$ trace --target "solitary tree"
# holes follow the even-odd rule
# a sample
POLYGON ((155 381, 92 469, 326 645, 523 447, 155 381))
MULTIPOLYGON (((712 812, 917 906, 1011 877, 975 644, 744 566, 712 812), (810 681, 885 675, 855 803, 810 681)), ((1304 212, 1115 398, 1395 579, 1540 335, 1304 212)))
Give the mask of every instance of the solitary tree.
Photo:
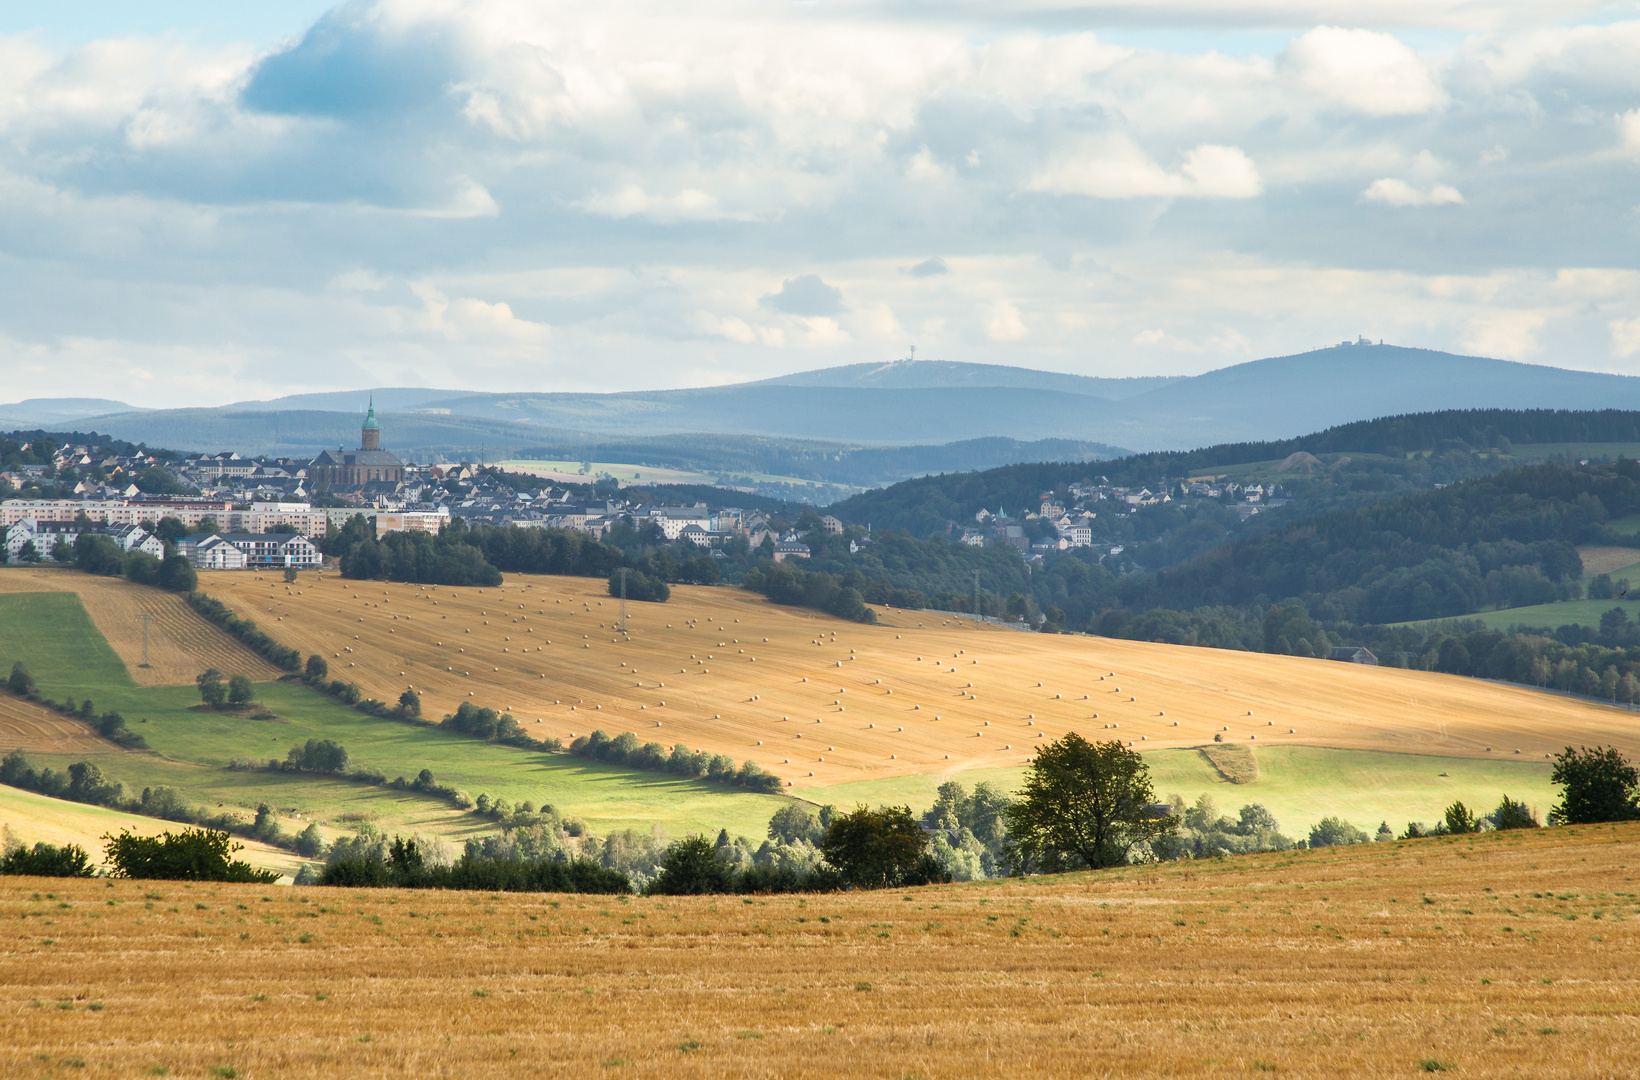
POLYGON ((218 707, 224 704, 227 699, 227 688, 224 683, 222 674, 218 669, 210 668, 197 677, 196 681, 203 701, 207 706, 218 707))
POLYGON ((1024 787, 1017 801, 1004 812, 1015 843, 1014 871, 1021 874, 1034 870, 1053 872, 1084 868, 1100 868, 1125 864, 1136 846, 1174 832, 1180 823, 1165 807, 1158 808, 1146 765, 1140 755, 1114 740, 1094 744, 1073 732, 1041 749, 1028 769, 1024 787))
POLYGON ((1552 812, 1554 821, 1564 824, 1577 824, 1640 819, 1640 774, 1617 749, 1601 747, 1572 749, 1569 745, 1557 757, 1551 781, 1564 787, 1561 801, 1552 812))
POLYGON ((36 687, 33 679, 20 660, 14 663, 7 681, 7 687, 12 693, 25 697, 31 696, 35 691, 36 687))
POLYGON ((298 571, 296 567, 292 566, 287 566, 284 570, 283 576, 286 583, 295 583, 298 579, 298 571))
POLYGON ((421 700, 418 694, 412 689, 407 689, 400 695, 395 711, 399 716, 407 718, 414 718, 421 716, 421 700))

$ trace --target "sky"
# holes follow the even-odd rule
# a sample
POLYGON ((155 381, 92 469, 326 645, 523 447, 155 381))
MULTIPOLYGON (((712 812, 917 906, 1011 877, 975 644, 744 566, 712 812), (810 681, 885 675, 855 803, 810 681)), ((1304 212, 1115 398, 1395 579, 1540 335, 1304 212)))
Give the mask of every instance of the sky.
POLYGON ((1358 337, 1581 369, 1640 373, 1640 0, 1261 0, 1011 0, 610 0, 581 4, 508 0, 354 0, 346 3, 57 0, 0 8, 0 399, 105 396, 148 407, 209 405, 309 391, 398 384, 496 391, 613 391, 721 384, 840 364, 918 358, 1005 364, 1101 376, 1190 374, 1358 337))

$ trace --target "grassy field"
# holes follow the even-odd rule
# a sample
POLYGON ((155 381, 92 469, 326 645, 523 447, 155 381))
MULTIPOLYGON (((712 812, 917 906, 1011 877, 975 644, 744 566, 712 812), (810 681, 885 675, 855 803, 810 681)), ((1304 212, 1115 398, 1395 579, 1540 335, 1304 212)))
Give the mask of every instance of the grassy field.
POLYGON ((115 656, 125 665, 127 678, 140 685, 191 684, 195 676, 208 667, 245 674, 257 680, 274 679, 281 671, 192 611, 180 596, 155 589, 132 586, 120 579, 92 576, 68 568, 46 567, 0 567, 0 595, 23 593, 57 592, 77 594, 87 615, 115 656), (149 616, 149 667, 142 667, 144 632, 141 616, 149 616))
MULTIPOLYGON (((260 683, 257 696, 278 718, 273 722, 195 710, 198 692, 191 686, 137 687, 72 592, 0 594, 0 661, 23 661, 48 696, 91 697, 99 710, 115 709, 148 741, 153 753, 126 752, 80 730, 86 746, 21 743, 36 763, 62 767, 74 760, 89 760, 132 789, 162 784, 179 788, 192 800, 253 817, 257 802, 266 801, 291 817, 317 818, 327 835, 351 831, 361 820, 458 839, 494 825, 422 796, 308 776, 227 771, 233 759, 283 759, 291 746, 313 738, 332 738, 348 748, 353 764, 377 768, 390 777, 432 768, 441 782, 517 802, 547 803, 583 820, 595 831, 658 827, 675 834, 729 828, 732 833, 761 837, 781 798, 479 742, 432 727, 370 718, 295 683, 260 683)), ((75 724, 33 707, 41 718, 71 729, 75 724)), ((8 698, 14 712, 32 708, 8 698)), ((0 735, 8 730, 0 710, 0 735)))
POLYGON ((1632 1075, 1640 1038, 1640 907, 1631 862, 1640 862, 1640 825, 1480 835, 902 891, 793 897, 622 898, 266 888, 168 882, 0 880, 0 918, 9 929, 0 998, 7 1020, 0 1070, 8 1075, 353 1077, 362 1075, 783 1077, 1408 1076, 1443 1070, 1457 1076, 1612 1077, 1632 1075))
MULTIPOLYGON (((1399 832, 1410 821, 1436 822, 1454 799, 1489 812, 1505 793, 1536 807, 1541 818, 1558 799, 1558 789, 1549 783, 1550 765, 1541 761, 1489 760, 1282 745, 1257 750, 1258 779, 1238 784, 1229 783, 1194 749, 1161 750, 1144 754, 1157 794, 1164 799, 1176 793, 1192 803, 1202 794, 1210 795, 1223 813, 1234 814, 1243 804, 1262 803, 1274 814, 1287 835, 1300 840, 1319 819, 1336 815, 1370 832, 1385 819, 1399 832)), ((919 809, 932 803, 938 786, 950 778, 969 786, 986 780, 1009 792, 1019 787, 1025 770, 1019 768, 901 777, 796 791, 801 796, 850 808, 856 804, 907 804, 919 809)))
MULTIPOLYGON (((498 468, 573 483, 588 483, 600 476, 610 476, 625 485, 640 484, 669 484, 716 485, 723 476, 723 472, 705 472, 628 463, 592 462, 590 475, 581 472, 583 462, 563 460, 512 460, 496 463, 498 468)), ((736 472, 734 476, 742 476, 754 482, 788 484, 802 487, 823 485, 813 480, 772 474, 736 472)))
MULTIPOLYGON (((1464 621, 1478 621, 1490 629, 1505 630, 1516 625, 1555 628, 1564 625, 1576 625, 1597 628, 1602 614, 1615 606, 1624 609, 1632 620, 1640 617, 1640 600, 1628 599, 1588 600, 1584 599, 1486 611, 1460 617, 1464 621)), ((1411 625, 1428 625, 1449 620, 1434 620, 1428 623, 1406 624, 1411 625)), ((1635 579, 1640 583, 1640 575, 1635 579)))

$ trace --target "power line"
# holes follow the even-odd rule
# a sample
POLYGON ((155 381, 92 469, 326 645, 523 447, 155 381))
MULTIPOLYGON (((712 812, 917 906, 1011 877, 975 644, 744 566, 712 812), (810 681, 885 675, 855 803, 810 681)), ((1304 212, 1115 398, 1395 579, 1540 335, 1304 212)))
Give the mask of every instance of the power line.
POLYGON ((149 623, 159 616, 149 613, 144 613, 137 616, 143 627, 141 668, 150 668, 149 653, 149 623))

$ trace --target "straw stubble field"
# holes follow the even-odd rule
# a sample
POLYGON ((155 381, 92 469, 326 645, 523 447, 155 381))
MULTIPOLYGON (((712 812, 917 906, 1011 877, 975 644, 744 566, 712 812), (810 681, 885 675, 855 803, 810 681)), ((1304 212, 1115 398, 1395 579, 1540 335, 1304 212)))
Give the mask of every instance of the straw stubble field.
POLYGON ((0 884, 0 916, 8 927, 0 1069, 5 1075, 299 1077, 426 1074, 475 1076, 1136 1076, 1181 1075, 1407 1076, 1438 1069, 1465 1076, 1618 1077, 1640 1068, 1640 986, 1631 960, 1640 949, 1639 827, 1627 824, 1428 840, 975 885, 799 897, 638 898, 374 892, 146 882, 7 880, 0 884))
POLYGON ((751 759, 805 788, 901 775, 1023 766, 1033 746, 1074 730, 1088 737, 1120 738, 1143 750, 1200 745, 1215 736, 1257 747, 1296 745, 1541 762, 1568 743, 1603 743, 1640 753, 1640 727, 1628 710, 1458 676, 1144 642, 986 630, 930 612, 882 610, 882 626, 855 625, 729 588, 677 587, 669 604, 630 603, 628 633, 617 633, 618 607, 601 580, 511 575, 499 589, 451 588, 307 577, 295 587, 258 574, 203 574, 203 587, 289 645, 326 656, 336 674, 391 702, 408 685, 423 694, 425 712, 439 716, 466 699, 514 713, 532 734, 570 738, 597 728, 751 759))

